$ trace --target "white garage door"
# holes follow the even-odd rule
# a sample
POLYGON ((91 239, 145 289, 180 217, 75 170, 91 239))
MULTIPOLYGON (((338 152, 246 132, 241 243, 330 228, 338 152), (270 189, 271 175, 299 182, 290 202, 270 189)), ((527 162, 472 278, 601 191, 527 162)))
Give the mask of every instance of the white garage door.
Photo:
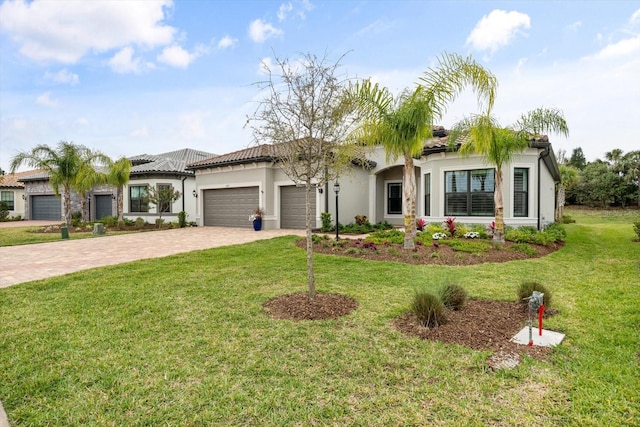
POLYGON ((205 190, 203 195, 204 199, 203 203, 204 213, 203 211, 204 225, 207 226, 240 227, 251 228, 252 224, 249 220, 249 216, 253 213, 254 209, 259 206, 259 192, 258 187, 242 187, 240 188, 230 188, 209 190, 205 190))
POLYGON ((38 196, 33 196, 30 198, 31 206, 31 220, 45 220, 62 221, 62 207, 61 209, 62 199, 53 195, 42 195, 38 196))
MULTIPOLYGON (((280 214, 281 218, 280 225, 281 229, 306 229, 306 214, 305 207, 306 203, 305 196, 305 187, 285 186, 280 188, 281 201, 280 206, 280 214)), ((316 189, 314 186, 311 191, 311 201, 312 223, 312 227, 315 227, 316 205, 316 189)))

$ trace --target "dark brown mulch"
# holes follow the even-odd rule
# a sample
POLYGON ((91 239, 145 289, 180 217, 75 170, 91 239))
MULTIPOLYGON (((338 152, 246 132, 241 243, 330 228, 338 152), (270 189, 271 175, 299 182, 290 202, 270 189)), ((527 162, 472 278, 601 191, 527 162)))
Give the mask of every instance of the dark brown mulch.
MULTIPOLYGON (((105 226, 105 231, 148 231, 168 229, 171 227, 166 223, 159 228, 156 224, 133 225, 111 226, 105 226)), ((52 225, 42 227, 34 231, 37 233, 55 233, 57 234, 61 232, 61 228, 64 224, 52 225)), ((69 227, 67 232, 71 233, 92 232, 94 227, 90 224, 89 226, 69 227)))
MULTIPOLYGON (((334 241, 329 239, 313 244, 313 252, 318 253, 346 256, 356 258, 380 261, 392 261, 413 264, 451 265, 472 265, 490 262, 502 262, 535 258, 544 256, 561 248, 565 243, 558 243, 545 246, 530 244, 529 247, 536 251, 535 255, 529 255, 514 249, 514 242, 505 242, 502 246, 493 247, 489 250, 478 253, 471 253, 458 251, 445 244, 440 244, 437 249, 430 245, 417 245, 414 250, 404 250, 402 244, 385 244, 377 245, 375 250, 366 248, 363 241, 359 239, 344 238, 338 245, 334 245, 334 241)), ((302 239, 297 242, 298 247, 306 248, 306 239, 302 239)))
POLYGON ((300 293, 296 294, 290 294, 281 296, 268 301, 263 305, 266 311, 271 317, 279 319, 285 319, 297 321, 304 320, 312 320, 335 319, 350 313, 358 307, 358 303, 354 300, 346 296, 337 294, 325 294, 317 293, 314 299, 310 300, 307 293, 300 293))
MULTIPOLYGON (((463 345, 478 350, 489 350, 513 354, 526 354, 533 357, 542 358, 551 352, 551 348, 535 346, 531 347, 510 342, 511 338, 521 329, 528 324, 528 313, 520 303, 486 300, 468 300, 462 310, 447 312, 447 323, 434 328, 427 328, 420 325, 413 313, 407 313, 390 322, 392 326, 405 334, 423 339, 463 345)), ((556 310, 546 309, 545 318, 554 314, 556 310)), ((537 333, 537 319, 533 318, 533 333, 537 333)))

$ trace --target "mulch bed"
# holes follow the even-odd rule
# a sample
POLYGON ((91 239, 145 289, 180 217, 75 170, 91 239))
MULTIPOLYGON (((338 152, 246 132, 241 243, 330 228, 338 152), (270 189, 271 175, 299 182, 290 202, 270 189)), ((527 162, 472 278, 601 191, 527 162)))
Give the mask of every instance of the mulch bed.
POLYGON ((310 300, 307 293, 299 293, 297 294, 290 294, 281 296, 268 301, 263 305, 267 313, 272 317, 278 319, 285 319, 297 321, 306 320, 312 320, 335 319, 347 315, 353 311, 358 307, 358 303, 354 300, 344 295, 317 293, 314 299, 310 300))
MULTIPOLYGON (((333 240, 324 240, 313 245, 313 253, 319 253, 346 256, 355 258, 379 261, 392 261, 412 264, 451 265, 461 266, 466 265, 472 265, 490 262, 502 262, 535 258, 544 256, 563 247, 564 243, 558 243, 545 246, 530 244, 529 247, 536 251, 535 255, 529 255, 514 249, 514 242, 506 242, 502 245, 479 253, 471 253, 458 251, 445 244, 440 244, 436 250, 432 245, 416 245, 415 250, 404 250, 402 244, 393 244, 377 245, 377 250, 363 248, 363 240, 345 238, 340 241, 339 246, 333 246, 333 240)), ((306 248, 306 240, 302 239, 297 242, 297 247, 306 248)))

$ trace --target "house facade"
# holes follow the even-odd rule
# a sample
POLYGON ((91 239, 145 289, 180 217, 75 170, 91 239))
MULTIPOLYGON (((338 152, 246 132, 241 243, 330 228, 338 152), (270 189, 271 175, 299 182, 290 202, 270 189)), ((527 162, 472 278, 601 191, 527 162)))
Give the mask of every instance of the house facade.
MULTIPOLYGON (((194 196, 195 182, 195 173, 185 170, 188 163, 215 156, 215 154, 191 149, 184 149, 156 155, 143 154, 129 158, 132 163, 129 183, 124 187, 123 208, 124 217, 130 219, 141 217, 150 223, 160 216, 167 221, 176 221, 179 211, 186 211, 188 221, 195 221, 196 209, 196 200, 194 196), (150 185, 158 189, 168 185, 182 194, 175 202, 160 207, 144 202, 150 185)), ((40 171, 23 172, 19 180, 24 189, 24 219, 64 221, 62 198, 56 196, 49 182, 48 173, 40 171)), ((117 188, 110 185, 97 185, 88 194, 86 199, 90 221, 117 215, 117 188)), ((77 193, 71 193, 71 212, 81 211, 81 198, 77 193)))
POLYGON ((40 172, 36 170, 36 171, 17 172, 10 174, 0 175, 0 200, 6 203, 9 211, 9 218, 19 217, 25 218, 26 199, 24 183, 20 181, 23 177, 40 172))
MULTIPOLYGON (((305 189, 297 187, 276 164, 271 145, 263 145, 249 148, 191 164, 187 168, 195 171, 198 198, 196 221, 198 225, 252 227, 248 219, 254 208, 259 206, 266 211, 263 221, 263 228, 305 228, 305 189)), ((416 190, 416 214, 429 222, 441 223, 448 217, 456 217, 458 222, 469 224, 490 224, 494 219, 494 201, 495 169, 477 155, 463 157, 447 146, 446 132, 439 128, 434 130, 434 138, 428 141, 421 156, 415 160, 416 190)), ((339 179, 340 189, 337 195, 333 191, 333 182, 321 188, 315 188, 311 198, 313 227, 321 227, 321 212, 330 212, 335 219, 337 202, 340 224, 352 223, 356 215, 366 215, 371 223, 386 221, 400 227, 404 222, 402 208, 403 158, 390 163, 382 147, 376 147, 367 157, 366 167, 355 165, 339 179)), ((514 158, 503 170, 504 197, 504 217, 506 225, 543 227, 554 220, 555 206, 555 184, 560 181, 559 169, 548 138, 531 141, 528 148, 514 158)))

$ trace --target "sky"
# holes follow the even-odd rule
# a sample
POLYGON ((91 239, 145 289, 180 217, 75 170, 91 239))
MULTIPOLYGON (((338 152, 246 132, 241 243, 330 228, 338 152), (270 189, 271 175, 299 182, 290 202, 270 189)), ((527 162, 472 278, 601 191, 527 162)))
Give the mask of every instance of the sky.
MULTIPOLYGON (((243 125, 265 95, 255 84, 266 79, 261 64, 274 64, 275 58, 294 60, 307 53, 340 62, 342 74, 354 79, 371 78, 396 94, 406 88, 414 88, 418 78, 446 52, 469 55, 498 77, 499 87, 493 113, 502 126, 513 124, 521 114, 538 107, 562 109, 570 130, 569 137, 550 135, 554 151, 581 148, 589 162, 618 147, 625 152, 640 149, 640 1, 379 1, 261 0, 252 1, 158 0, 109 1, 95 0, 5 0, 0 3, 0 168, 8 172, 11 159, 20 151, 29 151, 39 143, 54 147, 61 141, 69 141, 99 150, 113 158, 166 152, 187 148, 222 154, 255 145, 251 130, 243 125)), ((467 115, 480 112, 471 91, 465 91, 448 109, 440 124, 448 128, 467 115)))

